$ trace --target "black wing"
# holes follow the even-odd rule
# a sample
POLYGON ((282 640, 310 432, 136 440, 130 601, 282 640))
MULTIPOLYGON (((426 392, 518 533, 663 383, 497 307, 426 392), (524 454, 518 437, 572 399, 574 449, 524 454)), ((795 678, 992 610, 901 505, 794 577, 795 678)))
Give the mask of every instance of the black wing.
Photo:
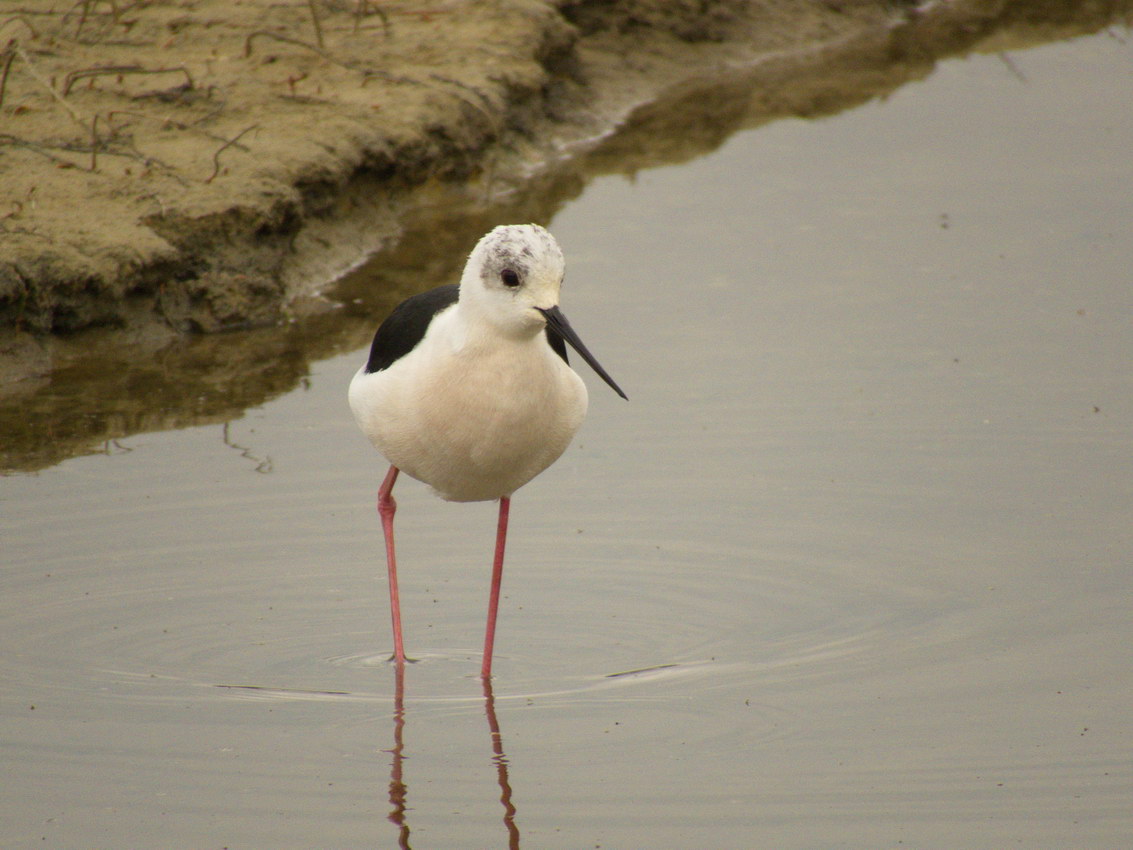
POLYGON ((442 286, 411 297, 397 306, 381 324, 374 337, 365 371, 369 373, 374 373, 385 369, 414 349, 424 336, 434 316, 456 302, 458 298, 459 288, 456 284, 442 286))

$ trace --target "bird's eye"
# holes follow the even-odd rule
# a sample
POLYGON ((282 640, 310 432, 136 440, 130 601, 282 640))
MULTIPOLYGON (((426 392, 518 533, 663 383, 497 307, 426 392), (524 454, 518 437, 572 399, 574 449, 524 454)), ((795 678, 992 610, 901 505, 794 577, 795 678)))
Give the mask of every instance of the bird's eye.
POLYGON ((504 285, 510 288, 517 288, 520 284, 519 276, 514 270, 507 268, 500 273, 500 278, 504 285))

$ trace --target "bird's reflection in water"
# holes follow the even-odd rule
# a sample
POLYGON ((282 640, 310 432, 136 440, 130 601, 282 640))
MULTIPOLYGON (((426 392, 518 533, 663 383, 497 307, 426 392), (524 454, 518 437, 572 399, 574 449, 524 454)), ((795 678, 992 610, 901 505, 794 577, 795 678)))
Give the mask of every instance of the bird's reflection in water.
MULTIPOLYGON (((410 829, 407 817, 408 787, 404 780, 404 734, 406 722, 405 705, 405 665, 397 663, 395 672, 394 723, 394 746, 388 751, 392 756, 389 789, 390 812, 387 819, 398 828, 398 847, 404 850, 410 850, 410 829)), ((493 761, 500 791, 500 801, 504 809, 503 822, 507 832, 507 850, 517 850, 520 846, 520 833, 515 821, 516 808, 512 801, 512 792, 508 770, 508 760, 505 753, 490 680, 483 679, 483 690, 493 761)))
POLYGON ((389 798, 392 808, 387 819, 399 828, 398 847, 404 850, 410 850, 409 839, 410 831, 406 818, 406 809, 407 787, 403 780, 405 710, 404 709, 404 686, 405 664, 397 664, 395 675, 394 726, 394 745, 392 749, 391 776, 389 786, 389 798))
POLYGON ((492 759, 496 766, 498 782, 501 792, 500 800, 504 808, 503 821, 508 833, 508 850, 518 850, 520 834, 515 822, 516 809, 512 801, 512 791, 509 780, 508 769, 508 761, 504 753, 501 732, 495 709, 494 697, 490 680, 485 677, 482 681, 485 700, 485 709, 490 732, 493 754, 492 759))

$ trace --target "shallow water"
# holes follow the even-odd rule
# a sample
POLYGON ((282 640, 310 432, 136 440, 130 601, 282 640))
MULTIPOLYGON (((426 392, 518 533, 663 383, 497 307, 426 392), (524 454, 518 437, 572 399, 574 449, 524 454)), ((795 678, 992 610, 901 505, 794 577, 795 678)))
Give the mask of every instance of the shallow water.
POLYGON ((343 397, 362 350, 318 362, 300 387, 227 423, 132 436, 32 476, 2 478, 0 721, 6 766, 0 832, 3 846, 540 847, 1121 846, 1133 831, 1129 701, 1133 540, 1133 195, 1129 194, 1133 52, 1123 31, 1009 54, 951 61, 884 100, 820 121, 784 121, 735 135, 715 153, 680 166, 597 180, 550 222, 569 258, 564 310, 631 399, 623 403, 590 374, 591 414, 573 449, 515 498, 492 695, 477 680, 495 507, 441 503, 412 481, 399 484, 399 546, 410 665, 400 689, 391 666, 380 536, 372 499, 384 468, 353 425, 343 397))

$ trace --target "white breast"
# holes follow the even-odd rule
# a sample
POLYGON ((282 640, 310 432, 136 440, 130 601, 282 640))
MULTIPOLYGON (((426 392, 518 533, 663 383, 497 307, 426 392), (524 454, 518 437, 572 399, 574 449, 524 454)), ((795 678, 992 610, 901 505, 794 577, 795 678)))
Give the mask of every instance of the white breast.
POLYGON ((439 315, 418 347, 383 371, 370 374, 360 371, 350 384, 349 402, 360 427, 391 464, 435 489, 443 498, 455 501, 490 500, 509 495, 546 469, 563 453, 583 421, 587 407, 587 392, 581 379, 549 347, 543 334, 515 339, 491 334, 472 335, 457 326, 456 310, 439 315))

